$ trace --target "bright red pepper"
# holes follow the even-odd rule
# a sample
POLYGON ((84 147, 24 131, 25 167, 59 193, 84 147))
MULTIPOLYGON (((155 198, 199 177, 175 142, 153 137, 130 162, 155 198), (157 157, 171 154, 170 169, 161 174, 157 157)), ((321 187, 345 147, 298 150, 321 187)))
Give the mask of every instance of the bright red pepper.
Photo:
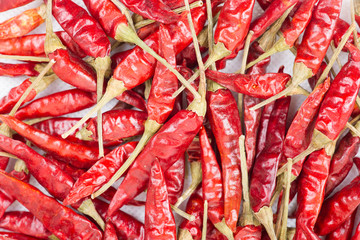
POLYGON ((21 108, 16 112, 15 117, 19 119, 39 118, 44 117, 55 117, 79 111, 94 105, 96 102, 96 95, 92 93, 87 92, 77 89, 72 89, 56 93, 40 98, 25 106, 21 108))
POLYGON ((168 197, 165 179, 163 174, 161 166, 158 160, 154 160, 151 169, 147 193, 145 209, 145 240, 167 239, 171 239, 176 240, 176 228, 174 216, 173 216, 168 197))
POLYGON ((274 102, 267 104, 264 108, 262 112, 259 128, 258 133, 256 151, 256 156, 258 156, 264 148, 265 146, 267 133, 269 121, 271 116, 271 114, 274 108, 274 102))
POLYGON ((2 1, 0 4, 0 12, 6 11, 12 9, 22 6, 34 1, 35 0, 14 0, 12 1, 2 1))
POLYGON ((22 234, 6 232, 0 232, 0 238, 2 238, 8 240, 36 240, 36 238, 30 237, 22 234))
MULTIPOLYGON (((346 32, 346 31, 350 26, 350 24, 343 20, 344 19, 339 18, 336 23, 335 29, 334 32, 333 39, 335 47, 337 47, 343 37, 346 32)), ((354 44, 354 39, 352 34, 347 41, 349 43, 354 44)), ((347 50, 346 45, 345 46, 343 49, 343 51, 345 51, 347 50)))
POLYGON ((184 155, 178 159, 164 174, 166 181, 168 196, 170 204, 174 205, 183 192, 185 177, 185 157, 184 155))
POLYGON ((329 234, 327 235, 326 240, 350 240, 351 238, 352 233, 355 219, 356 213, 356 211, 354 211, 354 213, 338 228, 329 234))
POLYGON ((84 217, 76 213, 72 210, 62 205, 52 198, 45 195, 37 189, 8 175, 4 172, 0 170, 0 188, 15 198, 31 212, 38 219, 43 223, 45 227, 59 238, 62 239, 100 239, 102 235, 101 231, 98 230, 96 226, 84 217), (52 216, 58 216, 55 218, 52 216))
POLYGON ((135 107, 141 110, 146 112, 147 111, 146 104, 145 100, 141 97, 141 95, 131 90, 127 90, 117 97, 115 98, 118 100, 135 107))
POLYGON ((85 170, 78 168, 72 166, 67 164, 66 163, 56 159, 52 156, 48 154, 46 154, 45 157, 49 162, 55 165, 61 169, 63 171, 73 178, 74 182, 78 180, 80 176, 82 176, 85 172, 85 170))
POLYGON ((105 227, 103 240, 118 240, 118 239, 115 227, 111 221, 109 220, 108 220, 105 227))
POLYGON ((258 240, 262 239, 261 236, 261 226, 248 225, 244 227, 238 227, 238 230, 235 236, 234 235, 235 240, 258 240))
POLYGON ((15 77, 24 75, 27 76, 36 76, 40 73, 39 72, 35 70, 36 64, 31 63, 17 64, 12 64, 0 63, 0 76, 10 76, 15 77))
POLYGON ((44 22, 45 10, 45 5, 41 5, 40 7, 33 9, 31 9, 27 10, 19 15, 9 19, 1 23, 0 24, 0 39, 7 39, 12 38, 21 37, 25 35, 31 31, 36 28, 44 22))

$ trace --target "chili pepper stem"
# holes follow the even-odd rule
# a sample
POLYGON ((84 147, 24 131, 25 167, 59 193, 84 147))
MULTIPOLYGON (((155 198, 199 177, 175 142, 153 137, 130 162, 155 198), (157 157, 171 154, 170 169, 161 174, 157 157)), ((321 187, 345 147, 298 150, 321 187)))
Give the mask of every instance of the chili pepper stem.
POLYGON ((9 115, 12 116, 14 115, 24 101, 30 93, 33 90, 35 86, 37 86, 47 72, 55 63, 54 59, 53 61, 52 59, 39 75, 26 90, 10 112, 9 115))
MULTIPOLYGON (((95 68, 97 75, 97 103, 101 100, 103 92, 104 78, 106 71, 110 68, 111 64, 111 60, 109 56, 107 56, 102 58, 100 57, 95 59, 95 68)), ((102 113, 100 108, 97 113, 97 132, 98 138, 99 154, 99 158, 103 157, 104 155, 103 137, 102 120, 102 113)))
POLYGON ((191 233, 186 229, 179 229, 179 233, 178 238, 180 240, 193 240, 191 233))
MULTIPOLYGON (((205 62, 204 66, 204 70, 205 70, 211 66, 211 65, 217 61, 222 59, 232 53, 228 50, 222 42, 218 42, 214 47, 214 54, 210 55, 209 56, 208 60, 205 62)), ((197 76, 198 78, 200 74, 201 73, 197 70, 191 77, 188 81, 188 83, 191 83, 196 80, 197 76)), ((176 98, 185 88, 186 87, 182 86, 171 96, 174 98, 176 98)))
MULTIPOLYGON (((145 19, 147 20, 143 20, 136 23, 135 26, 136 29, 139 29, 155 22, 156 21, 149 19, 145 19)), ((203 6, 203 1, 197 1, 190 4, 190 9, 191 9, 203 6)), ((172 11, 179 14, 185 11, 185 6, 181 7, 180 7, 173 10, 172 11)))
POLYGON ((196 189, 201 182, 202 180, 202 174, 201 163, 197 161, 195 161, 190 163, 190 167, 191 175, 192 180, 190 185, 188 189, 180 196, 174 206, 178 208, 184 200, 185 201, 188 197, 192 196, 191 195, 196 189))
POLYGON ((291 95, 293 92, 298 86, 301 83, 305 80, 313 76, 312 70, 302 63, 295 63, 294 66, 294 76, 290 83, 288 85, 286 89, 285 89, 281 92, 265 100, 251 108, 249 110, 253 111, 262 107, 268 104, 269 103, 274 101, 284 96, 291 95))
POLYGON ((228 240, 234 240, 233 232, 231 230, 228 226, 225 221, 225 218, 223 218, 222 221, 215 224, 214 225, 217 230, 227 237, 228 240))
POLYGON ((273 226, 273 213, 271 208, 267 206, 263 206, 258 212, 254 213, 255 216, 260 223, 265 227, 266 231, 269 236, 271 240, 275 240, 277 239, 275 233, 273 226))
MULTIPOLYGON (((42 92, 44 90, 53 82, 58 78, 55 74, 51 74, 53 75, 45 76, 43 77, 41 82, 40 82, 33 88, 35 89, 37 93, 42 92)), ((29 80, 32 82, 36 80, 36 78, 30 78, 29 80)))
POLYGON ((92 141, 94 140, 90 137, 93 133, 91 131, 87 130, 86 126, 85 126, 76 133, 76 138, 77 138, 84 141, 92 141))
POLYGON ((103 231, 105 228, 105 223, 99 214, 96 210, 94 204, 91 199, 86 199, 86 200, 82 202, 82 203, 78 209, 81 212, 91 217, 101 228, 103 231))
POLYGON ((59 238, 58 238, 54 235, 53 234, 49 236, 48 239, 53 240, 59 240, 59 238))
POLYGON ((133 43, 135 44, 145 51, 151 55, 157 60, 169 69, 179 80, 195 97, 196 98, 200 98, 200 96, 187 80, 172 66, 163 58, 157 54, 154 50, 144 43, 130 27, 125 24, 121 24, 117 27, 116 32, 115 40, 119 41, 123 41, 133 43))
POLYGON ((150 95, 152 82, 151 79, 147 80, 145 83, 145 87, 144 94, 145 100, 148 100, 150 95))
MULTIPOLYGON (((277 218, 275 226, 275 232, 277 239, 278 239, 280 235, 281 225, 281 221, 283 217, 284 213, 284 211, 283 207, 280 207, 280 208, 277 214, 277 218)), ((281 205, 284 200, 284 196, 283 194, 281 203, 281 205)))
POLYGON ((190 221, 194 221, 195 220, 195 216, 189 214, 176 207, 172 205, 171 206, 172 210, 182 217, 190 221))
POLYGON ((281 192, 284 187, 284 175, 282 174, 280 175, 278 175, 276 186, 272 197, 270 201, 270 206, 273 206, 275 202, 279 196, 281 192))
POLYGON ((66 132, 67 133, 62 134, 62 138, 66 138, 71 134, 73 133, 89 119, 89 118, 106 104, 114 98, 118 96, 128 89, 125 88, 125 87, 123 82, 115 79, 111 78, 108 83, 108 85, 105 93, 102 98, 97 104, 94 108, 93 108, 78 122, 70 129, 66 132))
POLYGON ((353 30, 357 28, 356 27, 355 23, 352 23, 349 27, 347 31, 344 35, 342 39, 332 56, 325 69, 319 78, 317 82, 315 87, 319 86, 327 77, 335 62, 341 52, 347 41, 351 35, 353 30))
POLYGON ((23 171, 27 174, 29 174, 29 171, 27 167, 25 162, 23 160, 16 158, 14 158, 18 160, 15 163, 14 170, 18 172, 22 172, 23 171))
POLYGON ((43 118, 39 118, 31 119, 23 121, 25 123, 28 125, 33 125, 37 123, 51 119, 53 118, 51 117, 45 117, 43 118))
POLYGON ((97 191, 90 196, 94 199, 102 194, 123 175, 126 171, 132 164, 143 149, 151 137, 159 130, 162 125, 153 120, 149 119, 145 121, 145 127, 144 132, 141 138, 133 152, 132 152, 130 156, 126 161, 120 168, 112 177, 112 178, 97 191))
POLYGON ((118 0, 111 0, 112 3, 120 9, 123 15, 125 15, 126 18, 131 28, 134 32, 136 31, 132 18, 132 17, 129 11, 125 5, 121 2, 118 0))
POLYGON ((207 227, 208 213, 208 201, 206 200, 204 200, 204 210, 203 219, 202 234, 202 238, 200 239, 205 240, 206 240, 207 227))
MULTIPOLYGON (((335 54, 336 48, 334 42, 334 40, 332 40, 330 44, 330 46, 332 50, 333 54, 335 54)), ((341 69, 343 66, 341 63, 340 59, 338 58, 337 57, 336 61, 339 68, 341 69)))
POLYGON ((280 240, 286 240, 287 232, 287 225, 289 206, 290 192, 291 182, 291 178, 292 160, 290 159, 288 159, 287 165, 286 180, 286 184, 284 196, 284 200, 282 201, 283 207, 283 217, 281 225, 280 236, 280 240))
POLYGON ((39 57, 27 56, 11 55, 6 55, 0 54, 0 59, 9 59, 23 61, 41 62, 49 62, 50 60, 49 58, 45 57, 39 57))

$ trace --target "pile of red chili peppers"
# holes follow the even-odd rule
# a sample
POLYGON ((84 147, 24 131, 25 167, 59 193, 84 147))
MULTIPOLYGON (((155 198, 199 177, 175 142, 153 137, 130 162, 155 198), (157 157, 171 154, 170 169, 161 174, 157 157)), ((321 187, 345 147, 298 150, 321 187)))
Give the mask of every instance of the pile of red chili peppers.
MULTIPOLYGON (((343 0, 82 0, 86 9, 71 0, 45 0, 40 4, 0 23, 0 59, 16 59, 22 63, 0 63, 0 77, 27 77, 0 99, 0 239, 22 240, 41 239, 89 239, 206 240, 317 239, 360 240, 360 224, 356 226, 356 213, 360 203, 360 159, 356 157, 360 146, 360 99, 358 95, 360 84, 360 43, 356 25, 360 23, 360 0, 353 0, 351 24, 340 18, 343 0), (294 52, 293 75, 285 74, 282 66, 278 72, 268 72, 272 54, 287 50, 294 52), (37 97, 39 93, 47 89, 57 78, 71 85, 71 89, 37 97), (227 73, 221 72, 226 63, 238 55, 240 50, 244 52, 239 72, 227 73), (299 94, 307 95, 293 118, 289 115, 291 101, 299 94), (130 206, 137 212, 144 211, 144 220, 123 211, 123 206, 130 206), (46 34, 30 34, 44 22, 46 26, 46 34), (110 111, 100 111, 113 98, 118 102, 110 111), (17 201, 28 211, 15 211, 9 207, 17 201), (253 15, 255 3, 265 11, 257 18, 253 15), (83 118, 67 116, 82 110, 89 111, 83 118), (341 63, 337 56, 341 52, 349 57, 347 63, 341 63), (307 91, 298 84, 307 79, 312 91, 307 91), (53 18, 64 30, 53 33, 53 18), (289 210, 289 204, 296 201, 296 209, 289 210), (146 190, 146 197, 138 196, 146 190), (332 68, 336 61, 339 68, 332 68)), ((0 1, 0 13, 29 4, 35 0, 0 1)))

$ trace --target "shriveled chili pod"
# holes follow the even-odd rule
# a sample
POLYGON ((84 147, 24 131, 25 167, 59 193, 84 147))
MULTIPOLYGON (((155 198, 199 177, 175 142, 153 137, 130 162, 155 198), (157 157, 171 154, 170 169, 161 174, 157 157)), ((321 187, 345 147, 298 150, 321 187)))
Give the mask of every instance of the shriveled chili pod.
POLYGON ((154 239, 171 239, 176 240, 176 229, 175 220, 173 215, 171 209, 167 193, 166 183, 159 161, 155 160, 151 169, 148 187, 147 191, 147 195, 145 209, 145 239, 151 240, 154 239))
POLYGON ((66 163, 56 159, 52 156, 48 154, 46 154, 45 157, 47 160, 58 167, 63 171, 73 178, 74 182, 78 180, 80 176, 82 176, 85 172, 85 170, 71 166, 66 163))
POLYGON ((14 64, 0 63, 0 76, 13 76, 11 77, 24 76, 22 75, 33 77, 33 76, 37 76, 39 73, 40 72, 36 71, 36 64, 32 63, 14 64))
POLYGON ((12 9, 22 6, 34 1, 35 0, 14 0, 12 1, 8 1, 10 2, 5 1, 4 3, 3 0, 0 4, 0 12, 6 11, 12 9))
POLYGON ((18 119, 25 119, 47 117, 56 117, 75 112, 85 109, 92 106, 96 103, 96 95, 92 93, 77 89, 64 90, 66 91, 59 92, 37 99, 29 104, 21 108, 16 112, 15 117, 18 119))
MULTIPOLYGON (((27 89, 32 83, 35 79, 36 78, 31 78, 24 81, 18 86, 11 89, 7 96, 4 97, 0 99, 0 113, 4 114, 5 113, 9 113, 16 104, 27 89)), ((30 101, 35 98, 37 94, 47 88, 57 77, 56 75, 50 75, 52 76, 47 76, 42 79, 42 82, 36 86, 35 87, 26 98, 23 102, 22 104, 24 104, 30 101)))
POLYGON ((108 220, 105 227, 103 240, 118 240, 118 239, 117 235, 116 230, 113 224, 110 220, 108 220))
POLYGON ((131 142, 118 147, 97 162, 86 172, 78 179, 65 199, 63 204, 67 205, 75 203, 81 199, 90 195, 100 188, 103 184, 107 182, 112 176, 121 166, 135 149, 137 142, 131 142))
POLYGON ((10 176, 4 172, 0 170, 0 188, 12 196, 28 209, 32 214, 44 224, 45 228, 52 232, 56 236, 61 239, 78 239, 76 238, 85 239, 102 239, 102 232, 98 230, 96 226, 84 217, 76 213, 72 210, 60 204, 54 199, 43 194, 37 189, 26 183, 20 181, 10 176), (56 215, 56 218, 52 217, 56 215))
POLYGON ((8 240, 35 240, 38 238, 35 238, 21 234, 17 233, 5 232, 0 232, 0 238, 2 238, 8 240))
POLYGON ((287 83, 290 79, 290 76, 288 74, 280 73, 270 73, 262 75, 254 75, 231 73, 223 73, 216 71, 211 70, 207 70, 206 75, 207 78, 216 82, 236 92, 240 93, 254 97, 266 99, 280 92, 285 88, 287 83))
POLYGON ((274 108, 274 103, 269 103, 269 104, 265 106, 262 112, 262 113, 259 126, 257 141, 256 152, 256 156, 258 156, 264 148, 265 146, 267 133, 269 122, 271 115, 272 112, 274 108))
POLYGON ((301 43, 298 48, 293 70, 294 75, 292 79, 288 84, 287 88, 280 93, 256 106, 256 108, 259 108, 271 101, 286 95, 291 95, 293 91, 297 88, 300 83, 316 74, 323 60, 332 39, 337 20, 338 20, 342 4, 342 0, 338 0, 334 1, 330 0, 320 0, 313 12, 311 20, 306 29, 301 43))
POLYGON ((115 98, 118 100, 135 107, 141 110, 147 112, 146 103, 143 97, 141 97, 141 95, 131 90, 127 90, 117 97, 115 98))
MULTIPOLYGON (((117 141, 122 139, 139 135, 144 132, 144 125, 147 118, 147 113, 139 111, 133 110, 111 110, 107 112, 103 113, 103 139, 104 143, 117 141)), ((86 126, 79 131, 77 135, 78 138, 84 140, 97 140, 97 119, 93 117, 86 126)))
POLYGON ((46 6, 43 4, 37 8, 27 10, 19 15, 9 19, 4 22, 0 23, 0 39, 5 39, 12 38, 21 37, 25 35, 31 31, 36 28, 45 21, 46 6))
POLYGON ((331 158, 331 154, 329 155, 323 148, 311 154, 304 163, 300 177, 298 181, 298 207, 296 213, 296 231, 294 239, 312 239, 311 235, 316 235, 314 232, 314 227, 318 217, 321 217, 320 210, 323 205, 323 201, 325 194, 325 186, 328 175, 331 158))
MULTIPOLYGON (((65 134, 62 137, 66 137, 74 131, 80 125, 87 121, 95 112, 112 99, 116 97, 126 90, 131 89, 141 84, 150 78, 154 73, 156 64, 155 63, 155 58, 138 47, 135 47, 131 52, 115 69, 113 77, 109 80, 107 90, 99 104, 84 116, 81 121, 65 134)), ((180 20, 174 24, 167 25, 175 50, 176 55, 177 54, 182 51, 191 41, 191 34, 189 30, 189 25, 185 14, 180 20), (177 31, 181 25, 182 31, 177 31)), ((200 8, 196 8, 192 10, 192 18, 194 19, 196 31, 198 33, 204 25, 206 19, 204 6, 200 8)), ((143 41, 156 52, 159 50, 158 43, 159 32, 157 31, 143 41)))
POLYGON ((275 189, 277 168, 281 158, 283 157, 283 148, 285 136, 286 121, 291 99, 290 96, 276 101, 269 120, 266 137, 266 142, 264 148, 255 159, 249 191, 250 195, 251 208, 252 208, 256 217, 265 227, 271 239, 276 239, 275 233, 272 227, 273 221, 273 216, 270 204, 271 197, 275 189))
MULTIPOLYGON (((333 37, 334 45, 336 47, 338 46, 345 34, 347 29, 350 27, 350 24, 343 20, 344 19, 339 18, 336 23, 336 25, 333 37)), ((354 44, 354 38, 352 34, 347 41, 348 42, 352 44, 354 44)), ((343 50, 344 51, 346 51, 346 45, 343 50)))
POLYGON ((356 215, 356 211, 354 211, 352 215, 339 227, 335 230, 326 236, 326 240, 350 240, 352 235, 353 229, 354 224, 356 215))
POLYGON ((183 191, 185 178, 185 156, 181 156, 167 171, 164 174, 166 181, 168 196, 170 204, 173 205, 177 202, 178 199, 181 195, 183 191))
POLYGON ((29 140, 36 145, 47 152, 52 154, 61 160, 65 161, 76 167, 83 168, 88 168, 92 166, 98 159, 98 149, 89 147, 75 143, 71 143, 63 139, 51 136, 35 128, 20 121, 13 117, 9 116, 1 115, 0 119, 5 123, 12 129, 29 140))
POLYGON ((14 211, 12 212, 7 212, 4 214, 0 220, 0 228, 1 228, 18 233, 20 233, 37 238, 42 239, 49 239, 47 238, 53 234, 47 230, 44 226, 43 223, 38 220, 33 214, 29 212, 14 211))

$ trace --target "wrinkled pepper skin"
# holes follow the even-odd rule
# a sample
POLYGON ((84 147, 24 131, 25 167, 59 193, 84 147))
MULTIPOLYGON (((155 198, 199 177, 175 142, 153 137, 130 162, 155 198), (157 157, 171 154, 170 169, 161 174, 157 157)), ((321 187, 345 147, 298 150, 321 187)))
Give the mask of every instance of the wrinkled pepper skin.
POLYGON ((24 76, 36 76, 39 74, 34 68, 36 65, 32 63, 16 64, 14 64, 0 63, 0 76, 10 76, 14 77, 26 75, 24 76))
POLYGON ((244 227, 238 227, 238 230, 235 236, 234 235, 235 240, 260 240, 261 238, 261 226, 248 225, 244 227))
POLYGON ((220 89, 215 92, 207 92, 208 116, 212 130, 216 140, 217 146, 219 150, 221 158, 222 171, 224 194, 224 216, 227 224, 234 233, 236 229, 236 224, 238 219, 242 194, 240 164, 240 151, 238 142, 239 138, 242 134, 240 118, 236 102, 230 90, 220 89))
POLYGON ((32 213, 38 219, 43 223, 45 227, 60 239, 92 239, 97 240, 102 238, 102 234, 100 230, 98 230, 96 226, 84 217, 76 213, 69 208, 65 207, 56 201, 55 199, 45 195, 42 192, 28 184, 20 181, 12 177, 0 170, 0 188, 4 191, 11 195, 32 213), (58 216, 55 218, 52 216, 58 216))
POLYGON ((85 109, 92 106, 96 103, 96 94, 91 93, 77 89, 64 90, 66 91, 59 92, 37 99, 29 104, 21 108, 16 112, 15 117, 20 120, 33 118, 50 117, 56 117, 75 112, 85 109))
POLYGON ((276 174, 280 160, 283 156, 282 152, 284 143, 285 135, 286 121, 291 100, 291 97, 279 99, 275 103, 275 105, 270 117, 266 137, 266 142, 264 148, 255 159, 249 190, 250 200, 251 206, 254 212, 258 212, 263 207, 270 205, 270 201, 276 185, 276 174))
POLYGON ((174 205, 183 192, 185 177, 185 156, 183 155, 169 168, 168 169, 164 174, 166 181, 168 196, 170 204, 174 205))
POLYGON ((117 235, 116 230, 113 224, 109 219, 106 223, 105 227, 103 240, 118 240, 118 239, 117 235))
POLYGON ((329 234, 327 235, 326 240, 350 240, 352 235, 355 219, 356 215, 356 211, 354 211, 352 215, 339 227, 335 230, 329 234))
POLYGON ((22 6, 34 1, 35 0, 14 0, 12 1, 1 1, 0 4, 0 12, 6 11, 12 9, 22 6))
POLYGON ((216 82, 223 86, 228 88, 233 91, 254 97, 259 98, 265 99, 270 97, 280 92, 286 88, 286 83, 290 80, 290 76, 288 74, 280 73, 271 73, 263 75, 252 75, 242 74, 232 73, 234 74, 223 73, 216 71, 211 70, 207 70, 206 75, 207 78, 216 82))
POLYGON ((127 90, 120 95, 116 97, 116 99, 130 105, 139 109, 146 112, 147 111, 146 104, 146 103, 143 97, 139 94, 131 90, 127 90))
POLYGON ((110 204, 108 212, 108 216, 110 216, 119 208, 135 197, 144 190, 146 189, 149 178, 150 169, 154 159, 158 159, 164 172, 182 156, 198 132, 203 122, 203 117, 199 116, 194 112, 186 110, 182 110, 164 124, 160 129, 149 141, 143 150, 136 159, 134 163, 130 168, 124 180, 119 187, 116 194, 110 204))
MULTIPOLYGON (((318 216, 321 217, 320 210, 322 207, 325 194, 325 186, 328 176, 331 158, 325 151, 323 148, 309 155, 303 166, 298 183, 298 207, 296 213, 296 227, 295 240, 306 239, 309 234, 313 233, 313 229, 318 218, 318 216)), ((335 214, 332 211, 331 214, 335 214)))
POLYGON ((168 197, 166 183, 159 161, 155 160, 151 169, 150 177, 148 186, 147 193, 145 208, 145 239, 150 240, 163 239, 176 240, 176 226, 174 216, 173 216, 168 197))
POLYGON ((35 240, 38 238, 35 238, 21 234, 16 233, 4 232, 0 232, 0 238, 8 240, 35 240))

